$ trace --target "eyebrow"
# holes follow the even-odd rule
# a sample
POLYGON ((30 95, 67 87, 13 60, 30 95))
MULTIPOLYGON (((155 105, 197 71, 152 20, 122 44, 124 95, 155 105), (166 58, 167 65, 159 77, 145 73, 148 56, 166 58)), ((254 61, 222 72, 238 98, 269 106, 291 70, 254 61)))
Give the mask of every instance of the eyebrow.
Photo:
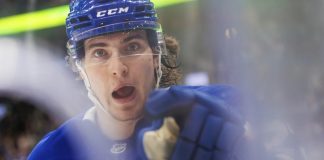
POLYGON ((136 33, 138 34, 131 35, 126 38, 123 40, 122 39, 122 43, 126 43, 134 39, 137 39, 146 40, 142 34, 136 33))
MULTIPOLYGON (((137 39, 146 40, 143 35, 142 35, 138 33, 136 34, 134 34, 129 36, 122 40, 122 43, 126 43, 132 40, 137 39)), ((84 48, 87 50, 91 50, 92 48, 101 47, 107 47, 108 45, 107 43, 101 42, 94 42, 96 43, 91 43, 88 47, 84 48)))
POLYGON ((102 42, 96 42, 98 43, 94 43, 90 44, 87 48, 86 46, 86 50, 89 50, 93 48, 100 47, 104 47, 108 46, 106 43, 102 42))

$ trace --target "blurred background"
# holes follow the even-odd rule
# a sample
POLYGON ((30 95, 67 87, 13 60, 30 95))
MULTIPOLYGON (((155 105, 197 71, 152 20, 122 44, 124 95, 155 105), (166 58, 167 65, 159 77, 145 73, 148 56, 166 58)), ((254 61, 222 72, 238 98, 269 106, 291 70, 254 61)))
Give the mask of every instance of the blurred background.
MULTIPOLYGON (((167 4, 159 4, 157 9, 164 32, 179 40, 181 47, 181 69, 183 73, 183 83, 190 85, 204 85, 220 83, 233 85, 241 90, 245 99, 244 113, 249 121, 249 127, 253 132, 250 136, 261 144, 273 159, 282 159, 321 160, 324 155, 324 53, 324 0, 187 0, 174 0, 167 4)), ((0 83, 0 116, 0 154, 4 155, 8 142, 6 137, 10 132, 28 133, 22 128, 17 128, 6 131, 3 126, 17 126, 20 122, 18 117, 16 122, 9 121, 7 117, 26 116, 10 106, 30 108, 25 113, 35 118, 45 119, 44 123, 52 124, 45 127, 38 125, 42 130, 32 127, 30 132, 35 132, 30 147, 46 132, 77 112, 64 111, 65 106, 61 103, 59 109, 47 110, 60 99, 56 91, 48 90, 49 94, 46 98, 41 94, 29 96, 31 92, 25 93, 20 91, 23 86, 39 87, 39 79, 46 77, 42 82, 43 86, 62 86, 54 88, 70 89, 73 93, 65 95, 64 104, 73 103, 69 108, 76 107, 75 111, 81 111, 88 106, 89 102, 76 104, 74 98, 87 99, 81 81, 75 81, 75 76, 65 64, 65 47, 67 39, 65 34, 64 21, 67 11, 68 0, 45 1, 39 0, 0 0, 0 62, 8 65, 0 65, 0 81, 11 83, 0 83), (45 66, 51 64, 50 68, 59 68, 55 74, 44 76, 48 71, 45 66), (51 58, 46 58, 49 63, 39 63, 38 58, 44 56, 51 58), (9 59, 13 62, 8 64, 8 59, 2 56, 11 53, 16 53, 9 59), (30 72, 26 72, 25 66, 32 63, 30 72), (65 79, 76 86, 71 87, 65 83, 65 79), (47 102, 48 96, 53 97, 51 102, 47 102), (14 81, 26 78, 30 81, 14 81), (58 117, 56 113, 68 113, 58 117), (41 99, 46 102, 39 103, 37 99, 41 99), (43 70, 35 74, 34 71, 39 69, 43 70), (31 57, 30 63, 24 62, 31 57)), ((256 159, 266 159, 264 153, 255 154, 256 159)), ((15 139, 12 143, 18 148, 17 136, 12 136, 8 138, 15 139)), ((160 3, 164 0, 155 0, 156 4, 160 3)), ((29 123, 34 123, 32 117, 29 123)), ((257 144, 251 148, 258 148, 257 144)), ((21 151, 23 155, 27 151, 21 151)))

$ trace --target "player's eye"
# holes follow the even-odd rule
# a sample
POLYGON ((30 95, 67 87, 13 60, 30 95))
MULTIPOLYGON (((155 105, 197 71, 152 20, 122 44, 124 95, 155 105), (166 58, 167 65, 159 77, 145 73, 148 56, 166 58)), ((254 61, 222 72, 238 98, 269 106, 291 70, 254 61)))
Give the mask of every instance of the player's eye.
POLYGON ((94 51, 92 55, 96 58, 103 58, 108 56, 107 52, 104 50, 102 49, 98 49, 94 51))
POLYGON ((143 47, 138 43, 135 42, 133 43, 128 44, 126 50, 128 54, 137 54, 141 52, 143 47))

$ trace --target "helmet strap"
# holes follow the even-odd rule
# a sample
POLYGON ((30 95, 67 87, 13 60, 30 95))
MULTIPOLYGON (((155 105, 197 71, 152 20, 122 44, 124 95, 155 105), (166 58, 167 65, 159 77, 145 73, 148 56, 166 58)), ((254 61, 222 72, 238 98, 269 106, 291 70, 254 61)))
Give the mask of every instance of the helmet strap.
POLYGON ((77 60, 75 63, 79 72, 79 73, 81 76, 85 85, 87 90, 88 90, 88 97, 95 105, 95 106, 100 108, 105 114, 109 114, 108 112, 100 102, 98 98, 95 95, 92 89, 91 90, 91 85, 88 77, 86 73, 81 64, 81 61, 77 60))
POLYGON ((161 52, 158 56, 158 67, 154 69, 155 71, 156 78, 156 82, 155 89, 158 89, 159 87, 160 81, 162 76, 161 61, 161 54, 162 54, 161 52))

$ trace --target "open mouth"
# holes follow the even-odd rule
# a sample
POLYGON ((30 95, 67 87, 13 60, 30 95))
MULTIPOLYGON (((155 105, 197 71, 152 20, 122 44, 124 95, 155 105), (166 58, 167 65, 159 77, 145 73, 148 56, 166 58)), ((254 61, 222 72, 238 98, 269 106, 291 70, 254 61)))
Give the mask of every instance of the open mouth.
POLYGON ((114 91, 113 90, 112 97, 119 100, 123 99, 127 99, 131 98, 135 90, 135 87, 131 86, 124 86, 120 88, 114 91))

